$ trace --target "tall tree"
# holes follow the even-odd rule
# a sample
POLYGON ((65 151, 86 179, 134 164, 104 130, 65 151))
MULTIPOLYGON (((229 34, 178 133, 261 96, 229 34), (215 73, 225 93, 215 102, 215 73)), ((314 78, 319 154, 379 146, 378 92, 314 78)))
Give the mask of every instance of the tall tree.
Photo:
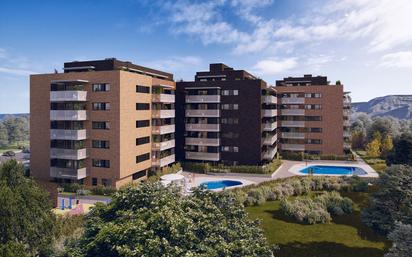
POLYGON ((381 147, 381 157, 386 158, 387 156, 393 148, 393 144, 392 137, 390 135, 386 135, 382 140, 381 147))
POLYGON ((366 149, 367 155, 375 158, 380 156, 381 154, 381 135, 379 132, 375 132, 373 139, 367 144, 366 149))
POLYGON ((87 217, 85 233, 80 242, 69 250, 68 256, 172 256, 273 256, 261 231, 256 222, 249 220, 243 206, 228 193, 219 194, 202 190, 197 190, 189 196, 182 196, 176 189, 163 187, 159 184, 152 184, 148 183, 123 189, 115 194, 112 202, 107 205, 97 205, 87 217))
POLYGON ((49 251, 53 240, 55 217, 51 210, 52 206, 47 192, 42 189, 31 179, 23 176, 24 167, 14 160, 10 160, 0 166, 0 256, 8 257, 21 256, 35 256, 44 254, 49 251))
POLYGON ((1 121, 0 124, 0 147, 2 147, 7 146, 9 142, 7 129, 1 121))
POLYGON ((396 165, 392 165, 381 175, 378 181, 379 191, 373 194, 370 201, 369 207, 365 209, 362 215, 362 219, 367 225, 380 232, 387 233, 394 229, 396 220, 405 224, 412 224, 412 166, 396 165))
POLYGON ((398 138, 400 139, 396 139, 394 143, 394 147, 391 153, 390 152, 387 158, 387 163, 390 164, 404 164, 411 165, 412 167, 412 132, 408 132, 410 133, 404 133, 398 138))
POLYGON ((397 223, 394 230, 389 234, 388 238, 393 242, 393 246, 389 249, 389 252, 384 256, 387 257, 408 257, 412 256, 412 225, 406 225, 401 223, 397 223))

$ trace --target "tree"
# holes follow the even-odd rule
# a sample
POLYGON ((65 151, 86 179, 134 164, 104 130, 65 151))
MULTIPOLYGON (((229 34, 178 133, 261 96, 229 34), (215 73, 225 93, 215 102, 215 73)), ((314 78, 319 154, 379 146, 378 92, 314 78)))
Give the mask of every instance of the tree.
POLYGON ((51 210, 52 206, 47 192, 42 189, 31 179, 23 176, 24 168, 14 160, 10 160, 0 166, 0 256, 8 257, 19 256, 34 256, 41 255, 49 251, 53 241, 54 233, 55 216, 51 210))
POLYGON ((395 140, 394 145, 392 152, 388 154, 387 161, 388 164, 402 164, 411 165, 412 167, 412 133, 410 132, 408 133, 404 133, 399 137, 400 138, 395 140))
POLYGON ((399 126, 397 120, 387 117, 377 117, 379 118, 374 118, 373 122, 367 130, 367 136, 370 141, 375 137, 376 132, 379 132, 382 137, 387 137, 385 136, 390 135, 392 136, 397 135, 399 130, 399 126))
POLYGON ((367 154, 369 157, 373 157, 375 158, 380 156, 381 154, 381 136, 379 132, 376 132, 374 136, 372 141, 367 144, 366 148, 367 154))
POLYGON ((412 225, 407 225, 400 223, 396 223, 395 229, 389 234, 388 238, 393 242, 393 246, 389 249, 389 252, 384 256, 387 257, 408 257, 412 256, 412 225))
POLYGON ((354 149, 364 149, 366 141, 366 139, 365 134, 361 131, 354 131, 351 136, 351 141, 353 150, 354 149))
POLYGON ((381 157, 386 158, 386 157, 393 148, 393 144, 392 137, 390 135, 386 135, 383 139, 381 145, 381 157))
POLYGON ((14 143, 19 141, 28 140, 29 134, 28 122, 28 118, 23 116, 24 117, 13 118, 3 121, 4 126, 7 128, 9 143, 14 143))
POLYGON ((2 147, 7 146, 9 142, 7 129, 0 121, 0 147, 2 147))
POLYGON ((378 181, 379 191, 378 191, 372 195, 368 208, 366 208, 362 214, 362 219, 367 225, 380 232, 387 233, 394 229, 396 220, 405 224, 412 224, 412 166, 397 165, 393 165, 386 170, 380 177, 378 181))
POLYGON ((146 183, 123 188, 115 194, 112 202, 107 205, 98 204, 87 217, 84 236, 68 251, 68 256, 225 256, 273 256, 256 221, 249 220, 243 206, 228 193, 219 194, 199 189, 188 196, 184 196, 175 188, 165 188, 159 183, 146 183))

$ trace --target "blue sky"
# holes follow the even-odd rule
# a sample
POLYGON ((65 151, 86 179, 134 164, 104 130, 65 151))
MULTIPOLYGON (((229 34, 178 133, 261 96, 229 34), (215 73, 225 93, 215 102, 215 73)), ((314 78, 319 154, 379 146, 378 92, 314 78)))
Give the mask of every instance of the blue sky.
POLYGON ((176 79, 192 79, 196 71, 207 70, 209 62, 223 62, 235 68, 248 70, 271 84, 286 76, 295 76, 304 74, 327 75, 330 81, 342 80, 347 91, 351 91, 354 101, 365 101, 375 97, 390 94, 412 94, 412 84, 410 80, 412 73, 412 1, 406 0, 229 0, 203 1, 113 0, 29 1, 1 0, 0 8, 0 113, 29 112, 29 73, 50 73, 55 69, 62 71, 64 61, 95 59, 114 57, 174 73, 176 79))

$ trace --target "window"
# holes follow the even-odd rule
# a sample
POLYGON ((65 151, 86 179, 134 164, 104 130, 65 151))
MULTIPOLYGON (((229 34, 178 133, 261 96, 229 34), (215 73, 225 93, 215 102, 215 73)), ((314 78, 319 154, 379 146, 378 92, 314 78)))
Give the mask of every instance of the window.
POLYGON ((150 104, 148 103, 136 103, 136 110, 150 110, 150 104))
POLYGON ((99 122, 101 121, 93 121, 92 124, 92 128, 95 129, 108 129, 110 128, 109 123, 110 122, 105 121, 99 122))
POLYGON ((321 109, 321 105, 319 104, 314 104, 310 105, 305 105, 305 109, 311 110, 309 109, 317 110, 321 109))
POLYGON ((143 170, 139 171, 135 173, 132 175, 132 179, 135 180, 140 178, 146 176, 147 172, 146 170, 143 170))
POLYGON ((239 91, 237 90, 222 90, 222 95, 225 96, 237 96, 239 93, 239 91))
POLYGON ((320 93, 305 93, 305 98, 321 98, 322 96, 322 94, 320 93))
POLYGON ((92 162, 92 166, 95 167, 106 168, 110 168, 110 162, 109 160, 105 160, 93 159, 92 162))
POLYGON ((93 92, 102 92, 109 91, 110 89, 110 84, 102 83, 98 84, 93 84, 92 87, 93 92))
POLYGON ((137 138, 136 139, 136 145, 140 145, 150 143, 150 136, 145 137, 137 138))
POLYGON ((136 163, 139 163, 150 159, 150 153, 145 153, 147 154, 141 154, 143 155, 136 156, 136 163))
POLYGON ((109 149, 109 141, 99 140, 92 140, 92 147, 95 148, 100 148, 109 149))
POLYGON ((320 139, 307 139, 307 142, 305 143, 310 144, 322 144, 322 140, 320 139))
POLYGON ((322 128, 308 128, 308 132, 313 133, 321 133, 322 132, 322 128))
POLYGON ((238 110, 238 106, 239 108, 238 104, 222 104, 222 110, 238 110))
POLYGON ((136 85, 136 92, 139 93, 150 93, 150 87, 140 85, 136 85))
POLYGON ((97 178, 93 177, 92 180, 92 186, 97 186, 97 178))
POLYGON ((322 121, 322 116, 305 116, 305 121, 322 121))
POLYGON ((98 102, 92 104, 92 109, 95 110, 110 110, 110 103, 98 102))
POLYGON ((237 90, 233 90, 233 95, 236 96, 238 95, 239 91, 237 90))
POLYGON ((150 125, 150 120, 137 120, 136 123, 136 128, 149 127, 150 125))
POLYGON ((235 146, 222 146, 221 149, 222 152, 239 152, 239 147, 235 146))
POLYGON ((235 139, 239 138, 239 133, 229 132, 225 133, 223 133, 222 136, 224 138, 235 139))
POLYGON ((109 179, 102 178, 102 185, 106 187, 111 186, 111 180, 109 179))

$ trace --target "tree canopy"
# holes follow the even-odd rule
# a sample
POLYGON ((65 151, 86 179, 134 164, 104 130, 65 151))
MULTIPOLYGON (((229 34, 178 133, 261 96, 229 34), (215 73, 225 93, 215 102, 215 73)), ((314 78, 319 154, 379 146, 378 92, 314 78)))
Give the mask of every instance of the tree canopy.
POLYGON ((389 252, 384 256, 387 257, 408 257, 412 256, 412 225, 409 224, 407 225, 400 223, 396 223, 395 229, 389 234, 388 238, 393 242, 393 246, 389 249, 389 252))
POLYGON ((35 256, 49 252, 54 236, 54 231, 55 217, 51 210, 52 206, 47 192, 40 188, 33 180, 23 176, 24 168, 14 160, 10 160, 0 166, 0 256, 6 257, 23 256, 35 256))
POLYGON ((392 152, 388 154, 387 161, 390 164, 404 164, 411 165, 412 167, 412 132, 408 133, 403 133, 399 138, 394 141, 393 148, 392 152))
POLYGON ((390 232, 394 227, 397 221, 406 224, 412 224, 412 166, 397 165, 393 165, 386 170, 380 177, 378 183, 380 190, 373 194, 368 208, 363 213, 363 221, 368 225, 376 230, 385 233, 390 232))
POLYGON ((219 194, 199 189, 189 196, 183 196, 174 188, 166 188, 159 184, 146 183, 141 185, 124 188, 115 194, 111 203, 107 205, 98 204, 87 217, 84 236, 68 251, 68 256, 273 256, 256 221, 249 220, 243 206, 233 197, 228 193, 219 194))

